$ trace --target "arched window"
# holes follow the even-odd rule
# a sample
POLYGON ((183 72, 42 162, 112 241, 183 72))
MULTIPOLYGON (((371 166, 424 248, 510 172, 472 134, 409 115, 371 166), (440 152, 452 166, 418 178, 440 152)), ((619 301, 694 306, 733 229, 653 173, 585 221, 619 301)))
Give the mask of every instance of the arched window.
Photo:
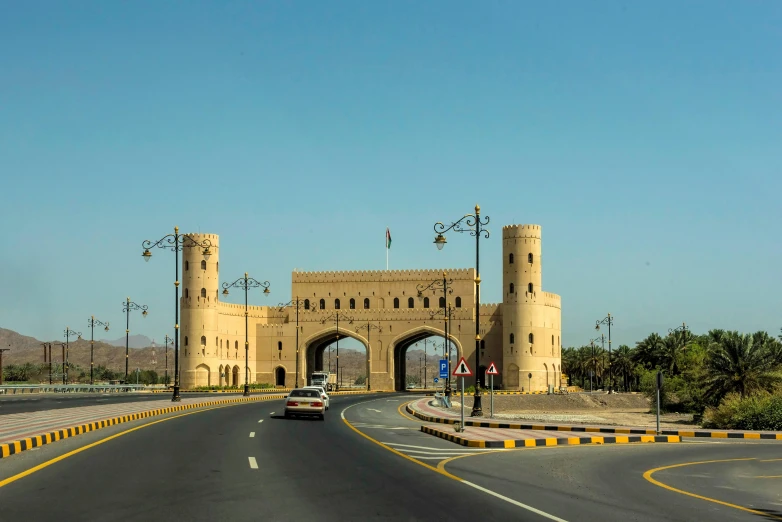
POLYGON ((282 341, 278 341, 278 351, 281 351, 282 349, 282 341))
POLYGON ((235 341, 235 349, 238 349, 238 341, 239 340, 235 341))
POLYGON ((184 346, 188 346, 188 338, 186 335, 184 338, 184 346))
POLYGON ((185 271, 188 271, 189 269, 189 262, 187 261, 185 261, 185 271))
POLYGON ((215 345, 217 346, 219 341, 219 337, 216 337, 215 340, 215 345))
POLYGON ((534 344, 534 335, 533 333, 529 333, 528 337, 529 341, 530 344, 534 344))
POLYGON ((554 337, 552 334, 551 339, 551 343, 553 347, 554 345, 554 337))
POLYGON ((512 333, 511 332, 509 340, 510 344, 514 344, 515 338, 514 334, 512 333))
POLYGON ((370 302, 369 298, 365 298, 364 301, 364 309, 369 309, 370 307, 370 302))
POLYGON ((513 253, 510 253, 509 256, 509 264, 513 264, 514 262, 514 257, 513 253))
POLYGON ((480 348, 481 350, 485 350, 485 340, 481 340, 480 343, 480 348))
POLYGON ((400 305, 399 298, 394 298, 394 308, 397 309, 398 309, 400 305))
POLYGON ((528 263, 532 264, 533 262, 533 255, 532 253, 528 253, 528 263))
POLYGON ((350 309, 355 309, 355 299, 353 298, 351 298, 349 302, 349 305, 350 309))
POLYGON ((207 261, 203 260, 201 262, 201 268, 202 270, 206 270, 206 262, 207 261))
POLYGON ((206 346, 206 338, 205 336, 201 336, 201 346, 206 346))
POLYGON ((184 296, 185 298, 189 298, 189 291, 186 287, 184 290, 184 296))
POLYGON ((462 302, 461 297, 456 297, 455 302, 455 307, 457 308, 461 308, 462 304, 462 302))
POLYGON ((408 308, 414 308, 414 301, 413 297, 409 297, 408 300, 408 308))
POLYGON ((439 306, 440 308, 444 308, 446 306, 446 302, 445 297, 442 297, 442 295, 439 299, 439 306))
POLYGON ((532 283, 528 283, 528 291, 529 293, 533 293, 533 285, 532 283))
POLYGON ((325 309, 325 301, 324 299, 320 299, 319 304, 319 308, 321 309, 325 309))
POLYGON ((309 299, 305 299, 304 302, 304 308, 305 310, 309 310, 310 308, 310 303, 309 299))
POLYGON ((200 295, 202 298, 206 298, 206 289, 204 288, 202 288, 200 294, 200 295))
POLYGON ((429 299, 428 297, 424 297, 423 304, 424 308, 429 308, 429 299))
POLYGON ((335 309, 340 309, 340 301, 339 299, 335 299, 334 306, 335 309))
POLYGON ((513 283, 510 283, 509 289, 509 293, 512 294, 514 293, 515 288, 513 283))

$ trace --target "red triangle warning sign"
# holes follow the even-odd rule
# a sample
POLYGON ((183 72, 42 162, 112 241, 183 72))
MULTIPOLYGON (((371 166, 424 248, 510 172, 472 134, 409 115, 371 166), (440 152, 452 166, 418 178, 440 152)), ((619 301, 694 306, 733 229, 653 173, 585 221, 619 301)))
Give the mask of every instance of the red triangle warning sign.
POLYGON ((486 372, 488 376, 489 375, 499 375, 499 373, 497 370, 496 365, 492 362, 486 372))
POLYGON ((473 374, 467 363, 463 356, 457 364, 454 369, 453 374, 455 376, 472 376, 473 374))

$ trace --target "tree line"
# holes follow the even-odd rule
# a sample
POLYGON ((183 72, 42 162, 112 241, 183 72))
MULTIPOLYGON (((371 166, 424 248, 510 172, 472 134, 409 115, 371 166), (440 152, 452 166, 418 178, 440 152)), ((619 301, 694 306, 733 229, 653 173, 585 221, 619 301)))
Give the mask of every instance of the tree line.
MULTIPOLYGON (((28 362, 21 364, 9 364, 3 366, 3 380, 7 383, 16 383, 37 384, 49 382, 49 363, 32 363, 28 362)), ((138 384, 164 384, 164 375, 160 375, 154 370, 141 370, 137 372, 134 370, 129 372, 128 379, 128 384, 135 384, 138 379, 138 384)), ((95 383, 105 383, 113 381, 124 381, 124 371, 116 371, 101 365, 96 365, 93 372, 95 383)), ((85 368, 71 363, 68 369, 68 383, 89 384, 90 378, 89 367, 85 368)), ((62 364, 52 364, 52 382, 56 384, 62 382, 63 376, 63 369, 62 364)), ((174 378, 169 374, 169 382, 174 378)))

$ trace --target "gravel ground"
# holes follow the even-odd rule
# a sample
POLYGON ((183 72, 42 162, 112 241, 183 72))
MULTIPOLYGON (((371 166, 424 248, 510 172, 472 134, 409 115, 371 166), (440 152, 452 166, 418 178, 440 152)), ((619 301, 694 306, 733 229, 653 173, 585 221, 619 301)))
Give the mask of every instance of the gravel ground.
MULTIPOLYGON (((640 394, 595 394, 539 395, 512 395, 504 396, 498 395, 494 397, 494 417, 498 419, 517 420, 530 420, 546 422, 562 422, 580 424, 595 424, 625 426, 652 427, 656 426, 656 416, 650 412, 650 401, 640 394)), ((682 429, 699 427, 692 422, 692 415, 666 414, 660 416, 661 427, 682 429)), ((485 393, 482 398, 482 405, 485 416, 489 414, 489 396, 485 393)), ((460 407, 460 395, 455 394, 452 399, 452 406, 460 407)), ((473 401, 472 396, 465 395, 465 407, 471 408, 473 401)))

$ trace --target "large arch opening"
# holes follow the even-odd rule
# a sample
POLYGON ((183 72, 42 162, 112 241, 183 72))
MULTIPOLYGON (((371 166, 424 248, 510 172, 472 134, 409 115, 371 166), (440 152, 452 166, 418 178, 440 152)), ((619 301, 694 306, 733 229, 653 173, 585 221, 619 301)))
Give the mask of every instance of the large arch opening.
POLYGON ((239 386, 239 368, 238 366, 234 366, 232 372, 232 386, 239 386))
POLYGON ((335 326, 317 334, 305 342, 305 356, 303 372, 306 384, 311 384, 311 374, 316 371, 324 371, 330 374, 329 382, 332 389, 371 389, 371 362, 365 341, 361 336, 341 326, 338 333, 335 326))
MULTIPOLYGON (((461 347, 456 339, 450 336, 450 342, 446 343, 444 338, 443 331, 428 327, 420 327, 404 334, 393 343, 393 377, 395 390, 442 388, 447 384, 449 378, 439 379, 439 361, 446 358, 447 353, 448 366, 450 375, 461 354, 461 347)), ((452 381, 450 386, 456 385, 452 381)))
POLYGON ((284 387, 285 385, 286 369, 280 366, 275 369, 275 385, 278 386, 284 387))

